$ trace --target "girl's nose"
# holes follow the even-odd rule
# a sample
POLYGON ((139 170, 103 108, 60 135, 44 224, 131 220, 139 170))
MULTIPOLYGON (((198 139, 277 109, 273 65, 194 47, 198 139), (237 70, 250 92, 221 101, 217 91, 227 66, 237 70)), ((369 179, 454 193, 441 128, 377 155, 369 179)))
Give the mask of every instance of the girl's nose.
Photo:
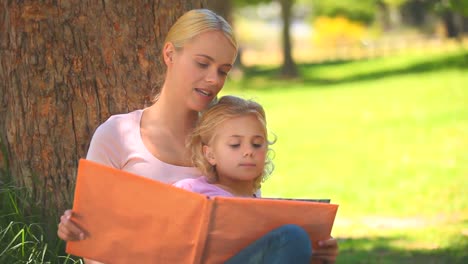
POLYGON ((244 152, 244 155, 242 156, 246 157, 254 155, 253 154, 253 152, 251 148, 247 148, 244 152))

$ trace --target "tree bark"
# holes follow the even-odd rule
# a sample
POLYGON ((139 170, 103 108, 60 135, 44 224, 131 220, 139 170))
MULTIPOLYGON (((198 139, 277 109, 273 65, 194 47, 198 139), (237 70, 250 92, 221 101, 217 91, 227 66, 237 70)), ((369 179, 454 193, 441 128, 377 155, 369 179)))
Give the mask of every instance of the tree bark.
POLYGON ((9 162, 11 174, 18 186, 25 186, 31 191, 32 199, 49 211, 61 210, 71 204, 78 159, 85 157, 90 139, 96 127, 112 114, 128 112, 151 104, 152 95, 161 87, 164 69, 160 54, 165 35, 175 20, 187 10, 204 6, 204 0, 185 1, 181 0, 113 0, 15 1, 7 0, 0 3, 0 139, 6 150, 6 156, 0 158, 9 162))
POLYGON ((450 38, 456 38, 458 37, 460 33, 456 22, 456 13, 451 10, 445 10, 442 15, 442 19, 446 30, 447 37, 450 38))
POLYGON ((386 32, 391 31, 391 25, 389 12, 389 8, 385 2, 381 1, 377 1, 377 18, 383 31, 386 32))
POLYGON ((288 78, 293 78, 298 76, 297 67, 293 59, 292 54, 291 33, 290 35, 291 16, 292 10, 293 0, 280 0, 281 7, 281 11, 283 23, 282 35, 283 51, 283 63, 281 71, 281 76, 288 78))

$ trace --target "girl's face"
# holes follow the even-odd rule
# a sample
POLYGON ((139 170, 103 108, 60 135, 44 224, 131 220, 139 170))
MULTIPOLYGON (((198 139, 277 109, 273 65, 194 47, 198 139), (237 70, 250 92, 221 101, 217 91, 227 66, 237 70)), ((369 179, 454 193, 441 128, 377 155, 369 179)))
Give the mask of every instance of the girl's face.
POLYGON ((220 31, 208 31, 197 36, 185 44, 183 48, 176 51, 170 42, 168 47, 165 46, 165 55, 168 50, 170 57, 166 62, 168 66, 168 77, 173 85, 172 89, 176 98, 180 98, 190 110, 199 111, 204 110, 215 97, 222 88, 226 79, 228 73, 231 69, 235 59, 236 53, 236 49, 220 31))
POLYGON ((264 170, 266 154, 268 145, 265 136, 265 129, 261 123, 254 114, 250 114, 229 119, 220 124, 216 129, 214 138, 209 146, 204 146, 204 152, 205 156, 212 166, 216 166, 219 182, 221 183, 229 181, 252 181, 261 176, 264 170))

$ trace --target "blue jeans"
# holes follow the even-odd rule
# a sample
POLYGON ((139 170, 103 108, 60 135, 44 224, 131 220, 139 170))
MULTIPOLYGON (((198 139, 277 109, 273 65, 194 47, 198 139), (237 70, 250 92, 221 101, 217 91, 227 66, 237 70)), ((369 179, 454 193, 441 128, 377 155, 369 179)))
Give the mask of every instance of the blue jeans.
POLYGON ((296 225, 284 225, 268 233, 260 238, 227 261, 226 264, 257 264, 261 263, 270 264, 287 264, 291 263, 298 264, 305 263, 309 264, 311 260, 312 252, 311 242, 307 233, 304 229, 296 225))

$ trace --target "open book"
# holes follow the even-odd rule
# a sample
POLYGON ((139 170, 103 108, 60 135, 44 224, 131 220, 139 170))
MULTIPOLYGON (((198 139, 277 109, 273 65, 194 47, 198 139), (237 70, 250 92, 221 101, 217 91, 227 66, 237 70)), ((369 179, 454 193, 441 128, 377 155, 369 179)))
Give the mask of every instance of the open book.
POLYGON ((73 207, 74 215, 72 219, 86 232, 87 239, 76 242, 68 242, 66 248, 67 253, 108 263, 222 263, 266 233, 284 224, 296 224, 303 227, 309 234, 314 248, 318 240, 329 239, 338 205, 327 203, 301 200, 281 199, 211 197, 191 192, 123 171, 85 160, 80 159, 73 207))

